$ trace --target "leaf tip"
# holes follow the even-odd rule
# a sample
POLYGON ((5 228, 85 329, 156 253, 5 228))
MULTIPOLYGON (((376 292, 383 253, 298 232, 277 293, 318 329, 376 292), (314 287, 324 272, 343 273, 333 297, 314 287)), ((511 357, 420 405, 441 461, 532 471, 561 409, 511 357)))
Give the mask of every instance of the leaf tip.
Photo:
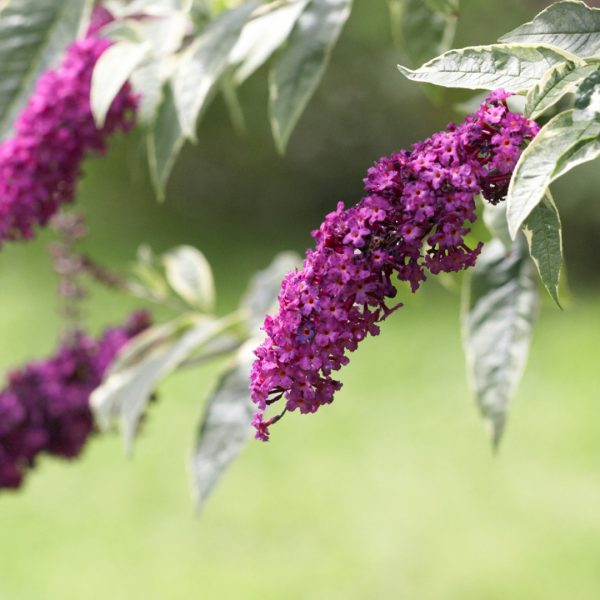
POLYGON ((397 68, 400 73, 404 76, 408 78, 410 78, 410 76, 414 71, 409 68, 404 66, 400 64, 397 64, 397 68))
POLYGON ((506 422, 506 416, 503 414, 493 414, 486 419, 486 423, 490 438, 492 452, 496 455, 499 453, 500 445, 502 440, 506 422))

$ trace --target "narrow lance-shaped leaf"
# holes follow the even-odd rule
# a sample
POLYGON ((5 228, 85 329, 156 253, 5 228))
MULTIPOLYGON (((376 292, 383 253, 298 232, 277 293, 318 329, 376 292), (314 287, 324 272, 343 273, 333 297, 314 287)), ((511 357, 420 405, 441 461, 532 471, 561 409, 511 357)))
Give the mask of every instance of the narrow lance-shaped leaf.
POLYGON ((251 435, 251 424, 253 409, 249 394, 249 377, 254 356, 252 351, 258 342, 253 338, 238 352, 231 366, 224 372, 210 398, 200 426, 197 444, 193 454, 191 467, 197 506, 201 508, 224 472, 242 451, 251 435))
POLYGON ((90 100, 91 108, 97 127, 102 128, 109 110, 115 98, 134 70, 144 59, 148 55, 150 48, 147 43, 138 43, 124 41, 113 44, 102 54, 95 65, 92 77, 90 100))
POLYGON ((597 68, 597 65, 582 64, 571 61, 566 61, 556 65, 549 70, 539 82, 531 89, 527 95, 524 114, 532 119, 536 119, 556 103, 566 94, 572 91, 578 83, 584 79, 597 68))
POLYGON ((284 152, 292 132, 306 106, 316 89, 325 71, 332 50, 351 11, 352 0, 312 0, 297 21, 287 43, 277 55, 271 68, 269 79, 269 108, 272 131, 278 151, 284 152))
POLYGON ((424 61, 449 49, 453 42, 457 18, 455 12, 438 10, 422 0, 388 0, 394 36, 401 49, 413 64, 420 64, 424 61))
POLYGON ((561 2, 554 3, 540 13, 530 22, 524 24, 500 38, 500 42, 544 44, 560 48, 581 57, 591 57, 600 55, 600 9, 588 7, 584 2, 568 0, 561 2))
POLYGON ((526 364, 538 302, 538 293, 533 268, 524 240, 519 238, 509 254, 500 240, 491 240, 484 248, 466 283, 463 316, 463 339, 470 382, 474 391, 482 415, 491 427, 493 444, 498 446, 505 424, 508 403, 516 390, 526 364))
POLYGON ((11 130, 14 120, 30 97, 37 80, 43 71, 56 65, 69 44, 74 40, 80 31, 83 21, 89 14, 90 2, 82 0, 13 0, 0 2, 0 138, 6 138, 11 130))
POLYGON ((223 331, 223 322, 212 319, 202 319, 186 331, 174 342, 166 346, 162 344, 155 348, 139 362, 120 370, 111 369, 100 386, 93 392, 90 400, 95 412, 104 416, 116 414, 120 415, 121 427, 127 452, 131 452, 140 419, 149 401, 154 390, 161 380, 177 368, 191 353, 212 340, 223 331))
POLYGON ((539 203, 543 197, 549 184, 555 179, 554 174, 562 156, 586 139, 596 138, 600 133, 600 123, 593 121, 580 121, 574 122, 572 116, 573 111, 569 110, 558 114, 545 125, 522 154, 513 172, 507 196, 507 215, 511 237, 515 237, 525 219, 539 203))
POLYGON ((544 285, 555 302, 560 308, 559 293, 559 285, 562 262, 562 242, 561 223, 558 210, 548 189, 544 199, 534 209, 526 220, 523 226, 523 231, 529 247, 529 253, 535 264, 544 285))
POLYGON ((254 0, 237 8, 224 12, 201 33, 182 56, 173 79, 174 96, 182 129, 186 137, 192 140, 196 140, 196 125, 200 112, 212 89, 227 68, 229 56, 238 38, 242 28, 257 5, 254 0))
POLYGON ((232 65, 238 65, 233 76, 233 80, 236 84, 240 84, 244 81, 266 62, 269 57, 285 42, 301 13, 307 4, 309 0, 295 0, 279 5, 266 5, 264 14, 257 15, 245 25, 238 40, 231 53, 229 60, 232 65))
POLYGON ((399 71, 410 80, 434 84, 447 87, 473 89, 492 89, 503 88, 512 92, 524 91, 535 85, 552 66, 574 57, 557 49, 527 45, 512 45, 498 44, 494 45, 469 47, 458 50, 451 50, 413 70, 398 64, 399 71))
POLYGON ((583 140, 574 146, 568 151, 560 157, 554 170, 552 177, 552 182, 579 165, 593 160, 600 156, 600 138, 596 137, 583 140))
POLYGON ((168 82, 163 89, 163 97, 158 109, 155 120, 147 133, 147 149, 149 166, 151 178, 158 200, 164 201, 166 186, 178 155, 185 141, 185 137, 180 124, 171 84, 168 82))
POLYGON ((202 505, 224 471, 241 452, 250 436, 253 407, 250 399, 249 378, 252 363, 255 357, 253 351, 260 343, 262 336, 260 329, 266 314, 275 306, 283 277, 300 263, 299 257, 293 253, 286 252, 278 255, 267 268, 257 273, 252 279, 240 304, 240 309, 246 313, 250 338, 239 350, 235 356, 233 362, 224 373, 210 399, 199 430, 199 438, 192 460, 192 473, 198 506, 202 505))

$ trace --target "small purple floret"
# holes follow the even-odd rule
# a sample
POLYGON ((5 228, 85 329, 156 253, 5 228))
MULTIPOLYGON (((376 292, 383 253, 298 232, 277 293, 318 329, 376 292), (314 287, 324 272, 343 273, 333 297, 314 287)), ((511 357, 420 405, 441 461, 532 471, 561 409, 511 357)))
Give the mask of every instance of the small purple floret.
POLYGON ((250 385, 252 399, 259 409, 253 421, 257 439, 268 441, 269 427, 287 411, 298 410, 302 413, 313 413, 321 406, 332 402, 334 394, 342 385, 331 375, 348 362, 347 352, 352 352, 368 334, 378 335, 380 323, 402 304, 388 306, 388 301, 397 295, 391 277, 408 282, 414 293, 426 278, 426 273, 454 272, 473 266, 482 248, 481 242, 472 249, 464 240, 470 229, 464 225, 475 221, 475 195, 480 194, 493 205, 505 197, 512 172, 525 143, 535 136, 539 128, 535 123, 509 111, 506 103, 507 93, 500 89, 490 95, 475 114, 471 115, 459 126, 450 123, 446 130, 414 145, 412 151, 402 151, 380 159, 368 172, 364 181, 367 194, 356 206, 346 209, 341 201, 313 234, 317 248, 307 251, 302 270, 289 273, 281 285, 278 314, 265 320, 266 341, 256 349, 250 385), (269 406, 282 402, 283 411, 266 421, 263 414, 269 406))

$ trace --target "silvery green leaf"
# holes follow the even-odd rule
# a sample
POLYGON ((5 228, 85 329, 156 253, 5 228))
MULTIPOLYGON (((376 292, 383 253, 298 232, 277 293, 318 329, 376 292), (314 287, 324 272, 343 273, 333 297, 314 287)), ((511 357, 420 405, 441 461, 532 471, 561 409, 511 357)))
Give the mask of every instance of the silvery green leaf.
POLYGON ((131 452, 141 417, 155 389, 164 377, 172 372, 193 352, 213 339, 221 330, 221 323, 214 319, 201 319, 187 329, 173 343, 166 345, 161 344, 154 348, 139 362, 120 370, 110 369, 102 384, 92 393, 90 400, 92 408, 103 424, 110 421, 111 416, 118 414, 127 451, 131 452))
POLYGON ((182 55, 173 78, 173 90, 180 123, 185 136, 192 140, 196 140, 196 125, 201 110, 211 91, 228 66, 229 56, 238 39, 242 28, 257 5, 254 0, 233 9, 225 11, 204 29, 182 55))
POLYGON ((182 11, 176 11, 170 13, 163 17, 150 19, 143 24, 144 32, 144 38, 151 46, 153 56, 158 57, 168 56, 177 51, 181 46, 185 35, 191 27, 191 22, 188 15, 182 11))
POLYGON ((125 41, 135 43, 142 43, 144 40, 144 28, 137 20, 131 19, 124 19, 120 20, 114 20, 103 26, 100 31, 102 36, 113 41, 118 42, 125 41))
POLYGON ((249 327, 252 335, 257 335, 264 321, 265 316, 273 309, 276 304, 282 281, 286 274, 298 267, 301 262, 300 256, 291 252, 284 252, 277 255, 267 268, 256 273, 253 277, 240 303, 240 308, 247 311, 249 327))
POLYGON ((530 22, 524 24, 501 37, 499 41, 509 43, 523 43, 542 44, 557 47, 581 57, 592 57, 600 55, 600 10, 588 6, 583 2, 569 0, 554 3, 541 12, 530 22))
POLYGON ((104 51, 94 66, 91 85, 90 103, 95 122, 98 128, 102 128, 109 110, 115 98, 134 70, 148 55, 150 47, 147 43, 138 43, 122 41, 115 43, 104 51))
POLYGON ((562 238, 560 217, 556 206, 548 189, 545 197, 533 210, 524 223, 522 228, 529 247, 529 253, 535 264, 544 285, 555 302, 560 308, 559 291, 559 283, 563 259, 562 252, 562 238))
POLYGON ((525 367, 538 305, 538 293, 532 265, 524 239, 519 238, 510 253, 498 239, 492 240, 486 244, 470 276, 466 281, 464 307, 462 316, 464 345, 470 382, 483 417, 490 427, 494 446, 498 445, 504 429, 508 404, 515 392, 525 367))
POLYGON ((578 83, 584 79, 593 71, 597 69, 597 65, 582 64, 577 62, 570 61, 566 61, 556 65, 549 70, 539 82, 528 92, 524 112, 525 115, 532 119, 536 119, 561 99, 566 94, 573 91, 578 83))
POLYGON ((512 176, 507 196, 507 215, 511 237, 515 237, 523 222, 542 199, 549 184, 556 178, 555 173, 563 156, 579 144, 587 139, 597 138, 600 133, 600 123, 593 121, 573 121, 572 116, 573 111, 569 110, 558 114, 545 125, 521 155, 512 176))
POLYGON ((31 95, 39 76, 46 70, 56 66, 68 46, 81 32, 89 16, 91 4, 88 0, 34 0, 6 0, 0 3, 0 138, 6 138, 10 133, 15 119, 26 103, 31 95))
POLYGON ((600 156, 600 138, 594 137, 582 141, 575 145, 559 158, 552 176, 552 181, 557 179, 575 167, 579 165, 593 160, 600 156))
POLYGON ((102 384, 94 393, 91 398, 91 404, 97 424, 104 430, 109 429, 113 421, 119 415, 120 406, 115 395, 130 375, 119 375, 132 372, 152 356, 163 352, 168 348, 188 330, 193 323, 186 315, 171 321, 151 326, 130 340, 119 352, 111 364, 102 384))
POLYGON ((163 201, 168 180, 176 160, 185 140, 181 126, 179 122, 178 115, 170 82, 164 85, 162 101, 161 99, 154 121, 150 127, 147 136, 147 153, 151 178, 158 200, 163 201))
POLYGON ((277 148, 283 154, 292 132, 301 115, 315 91, 325 71, 333 48, 351 11, 352 0, 312 0, 306 7, 296 22, 287 43, 277 54, 271 66, 269 77, 269 109, 272 131, 277 148))
POLYGON ((194 490, 198 508, 202 507, 223 473, 242 451, 251 436, 251 422, 254 409, 250 399, 249 382, 251 368, 254 357, 252 350, 259 342, 252 338, 237 354, 231 366, 224 372, 210 398, 200 426, 197 444, 193 454, 191 466, 194 490))
POLYGON ((180 246, 163 255, 163 262, 167 280, 175 292, 192 307, 208 312, 213 311, 215 296, 214 282, 211 267, 203 253, 191 246, 180 246))
MULTIPOLYGON (((271 9, 255 15, 243 28, 240 36, 229 57, 230 64, 238 65, 233 76, 233 81, 239 85, 250 76, 269 59, 272 54, 285 42, 298 18, 309 0, 293 0, 293 1, 276 5, 271 9)), ((265 5, 266 8, 274 5, 265 5)))
POLYGON ((409 79, 416 81, 454 88, 479 89, 493 89, 502 88, 515 93, 529 89, 537 83, 551 67, 573 57, 557 49, 541 46, 509 44, 498 44, 494 45, 469 47, 458 50, 451 50, 413 70, 398 64, 399 71, 409 79))

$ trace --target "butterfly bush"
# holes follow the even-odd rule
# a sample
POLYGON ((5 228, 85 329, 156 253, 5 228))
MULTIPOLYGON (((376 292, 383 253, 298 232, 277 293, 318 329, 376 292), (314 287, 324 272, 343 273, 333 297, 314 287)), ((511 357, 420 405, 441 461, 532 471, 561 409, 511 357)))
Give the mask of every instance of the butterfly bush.
POLYGON ((107 148, 106 138, 116 130, 128 131, 134 124, 138 101, 128 83, 121 89, 110 108, 104 125, 100 130, 96 127, 90 105, 90 88, 93 69, 98 59, 111 42, 99 36, 99 28, 111 20, 110 14, 102 8, 96 9, 86 37, 72 44, 58 68, 46 71, 37 82, 34 92, 14 124, 14 134, 0 145, 0 241, 33 238, 35 225, 44 225, 60 206, 73 200, 82 162, 89 153, 103 153, 107 148))
POLYGON ((493 205, 505 197, 512 172, 525 143, 533 138, 539 129, 535 123, 509 110, 506 103, 507 93, 499 89, 490 95, 476 112, 459 125, 449 124, 446 130, 414 145, 412 151, 404 150, 382 158, 369 170, 364 180, 366 195, 356 206, 346 209, 341 201, 312 235, 317 243, 315 249, 307 251, 302 269, 291 272, 284 278, 279 296, 279 312, 273 317, 267 315, 263 328, 268 336, 255 353, 250 385, 252 399, 259 409, 253 420, 257 438, 266 441, 269 437, 269 427, 287 411, 314 412, 322 405, 330 403, 342 384, 331 375, 348 362, 348 356, 368 334, 378 335, 380 323, 402 304, 388 304, 397 294, 392 278, 408 282, 414 293, 426 278, 426 273, 454 272, 473 266, 482 248, 481 242, 472 248, 464 240, 470 229, 465 225, 476 221, 475 198, 479 193, 493 205), (281 403, 280 413, 268 419, 264 415, 269 405, 281 403))
POLYGON ((68 335, 53 356, 45 360, 33 362, 9 374, 8 383, 0 393, 0 488, 19 488, 28 470, 34 466, 39 455, 44 453, 69 459, 79 455, 89 437, 94 431, 94 423, 89 404, 90 393, 98 386, 117 353, 130 339, 148 327, 150 323, 148 314, 142 311, 134 313, 123 326, 107 329, 98 340, 80 332, 68 335))

